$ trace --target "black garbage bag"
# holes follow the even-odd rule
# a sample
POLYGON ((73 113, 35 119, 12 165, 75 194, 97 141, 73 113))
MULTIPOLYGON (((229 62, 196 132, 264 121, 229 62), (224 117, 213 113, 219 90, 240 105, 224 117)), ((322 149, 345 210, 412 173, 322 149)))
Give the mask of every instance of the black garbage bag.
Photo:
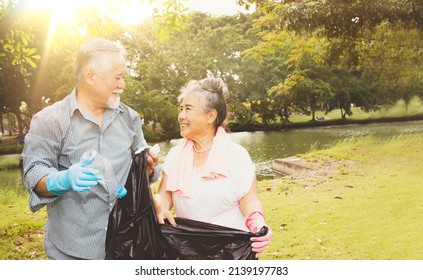
POLYGON ((125 186, 127 193, 125 196, 117 200, 109 216, 106 238, 106 254, 105 259, 165 259, 163 248, 164 244, 163 238, 160 234, 160 228, 157 222, 153 204, 152 194, 149 185, 150 185, 149 178, 146 168, 148 152, 147 148, 141 152, 134 155, 130 171, 125 186))
POLYGON ((162 235, 167 240, 166 249, 166 253, 168 257, 173 259, 194 260, 255 260, 255 252, 251 252, 251 242, 249 241, 252 236, 259 236, 266 235, 268 231, 268 227, 263 227, 259 233, 255 234, 240 230, 203 222, 176 217, 175 219, 177 226, 175 227, 167 223, 160 225, 162 235))
POLYGON ((195 259, 199 260, 216 259, 238 260, 245 259, 255 259, 255 253, 251 251, 251 243, 249 239, 253 236, 261 236, 267 234, 268 229, 264 226, 261 231, 255 234, 240 230, 183 218, 176 218, 177 226, 175 227, 167 223, 158 225, 153 204, 153 198, 148 175, 146 169, 148 148, 140 153, 134 156, 130 172, 125 185, 128 194, 117 201, 109 217, 106 239, 106 259, 195 259))

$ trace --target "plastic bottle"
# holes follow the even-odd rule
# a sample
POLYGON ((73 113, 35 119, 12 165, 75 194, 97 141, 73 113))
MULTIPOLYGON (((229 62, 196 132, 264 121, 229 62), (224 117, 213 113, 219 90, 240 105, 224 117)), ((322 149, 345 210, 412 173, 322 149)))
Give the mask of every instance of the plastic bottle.
POLYGON ((92 163, 89 164, 91 167, 99 169, 103 177, 103 180, 100 180, 99 183, 111 189, 115 194, 115 200, 123 197, 127 194, 127 190, 123 186, 119 185, 114 172, 113 168, 106 158, 104 157, 96 151, 92 150, 93 151, 88 151, 84 153, 81 157, 81 161, 89 159, 93 159, 92 163))

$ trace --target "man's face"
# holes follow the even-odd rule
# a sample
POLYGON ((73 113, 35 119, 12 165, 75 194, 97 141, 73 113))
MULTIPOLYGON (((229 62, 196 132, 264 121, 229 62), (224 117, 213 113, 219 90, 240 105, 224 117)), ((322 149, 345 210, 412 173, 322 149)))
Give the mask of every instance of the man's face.
POLYGON ((115 53, 110 53, 105 56, 105 59, 108 59, 110 65, 104 69, 95 73, 94 88, 96 92, 96 98, 101 105, 108 108, 117 108, 120 102, 120 95, 123 91, 125 87, 125 76, 128 70, 126 66, 126 62, 123 56, 119 54, 115 53))

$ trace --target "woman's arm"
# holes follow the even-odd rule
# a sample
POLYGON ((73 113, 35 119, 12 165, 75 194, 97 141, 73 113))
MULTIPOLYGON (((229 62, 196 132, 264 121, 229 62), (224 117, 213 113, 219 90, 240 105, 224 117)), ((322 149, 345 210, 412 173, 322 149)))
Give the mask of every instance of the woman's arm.
POLYGON ((163 171, 162 174, 162 178, 160 183, 159 188, 154 198, 154 205, 158 222, 159 224, 163 224, 164 223, 164 219, 167 219, 172 226, 176 226, 176 223, 174 218, 171 214, 170 210, 172 209, 173 205, 171 192, 167 191, 166 188, 167 176, 163 171))
POLYGON ((249 191, 240 201, 240 208, 242 213, 246 219, 245 223, 250 232, 255 233, 259 232, 264 225, 268 227, 268 232, 266 235, 257 237, 251 237, 252 245, 252 251, 256 253, 256 258, 258 258, 265 249, 269 246, 273 233, 274 232, 266 225, 265 220, 263 208, 260 200, 258 196, 256 175, 249 191))
POLYGON ((253 181, 249 191, 240 201, 239 203, 240 209, 244 217, 248 217, 251 213, 258 211, 262 213, 263 213, 263 208, 261 202, 259 198, 258 193, 257 182, 255 174, 253 180, 253 181))

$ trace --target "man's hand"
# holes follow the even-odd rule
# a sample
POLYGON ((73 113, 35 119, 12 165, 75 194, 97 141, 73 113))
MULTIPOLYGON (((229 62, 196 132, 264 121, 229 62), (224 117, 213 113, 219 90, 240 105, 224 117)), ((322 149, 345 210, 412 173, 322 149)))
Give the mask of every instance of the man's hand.
POLYGON ((147 162, 147 170, 149 177, 151 177, 153 173, 159 162, 159 160, 158 153, 160 152, 160 148, 158 144, 155 144, 154 146, 149 149, 148 157, 147 162))
POLYGON ((103 179, 99 170, 95 168, 87 167, 92 161, 94 159, 89 159, 82 162, 73 165, 69 167, 69 169, 54 173, 48 175, 46 182, 47 190, 51 193, 57 196, 63 196, 67 191, 73 190, 79 192, 85 192, 89 190, 93 186, 97 185, 98 181, 103 179))

